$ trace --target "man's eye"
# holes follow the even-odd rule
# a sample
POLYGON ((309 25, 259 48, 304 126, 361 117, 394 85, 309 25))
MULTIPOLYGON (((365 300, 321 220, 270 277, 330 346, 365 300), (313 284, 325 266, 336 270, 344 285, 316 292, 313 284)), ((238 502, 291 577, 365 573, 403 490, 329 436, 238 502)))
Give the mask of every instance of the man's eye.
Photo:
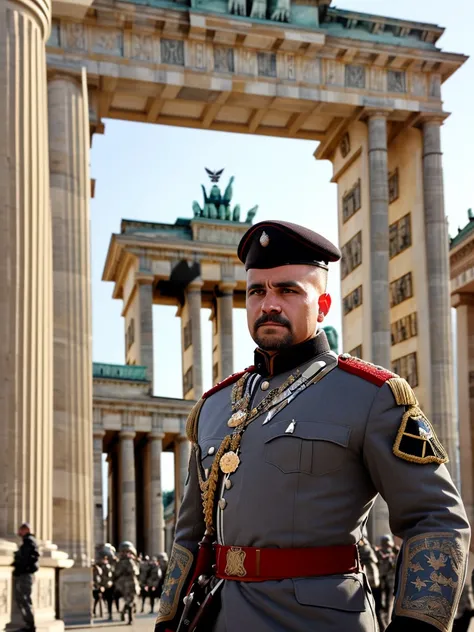
POLYGON ((282 291, 284 293, 295 293, 295 290, 294 290, 290 288, 283 288, 282 291))
POLYGON ((263 289, 253 289, 255 290, 251 290, 249 293, 250 297, 252 295, 263 295, 264 291, 263 289))

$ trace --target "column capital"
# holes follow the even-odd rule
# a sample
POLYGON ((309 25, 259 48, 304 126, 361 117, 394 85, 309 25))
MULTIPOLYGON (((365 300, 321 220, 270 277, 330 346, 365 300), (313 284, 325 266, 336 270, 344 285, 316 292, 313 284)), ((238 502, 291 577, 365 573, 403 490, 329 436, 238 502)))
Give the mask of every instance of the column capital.
POLYGON ((48 84, 52 83, 55 81, 66 81, 71 83, 77 88, 82 89, 82 78, 80 74, 76 75, 69 74, 63 71, 57 70, 50 70, 47 76, 48 84))
POLYGON ((437 113, 421 113, 418 122, 418 126, 423 128, 426 124, 436 124, 440 126, 444 124, 445 120, 449 117, 449 113, 439 112, 437 113))
POLYGON ((201 277, 196 277, 198 278, 194 279, 187 285, 186 290, 188 292, 201 292, 202 286, 203 288, 204 283, 201 277))
POLYGON ((364 114, 367 119, 380 118, 387 118, 394 110, 378 107, 380 108, 372 107, 366 107, 364 110, 364 114))
POLYGON ((103 439, 103 438, 105 435, 105 430, 104 430, 100 428, 93 428, 93 438, 96 439, 103 439))
POLYGON ((119 434, 120 439, 134 439, 136 435, 136 433, 134 430, 124 429, 125 430, 121 430, 119 434))
POLYGON ((152 285, 154 281, 154 275, 149 273, 141 272, 139 271, 136 275, 135 280, 136 278, 136 284, 137 286, 146 285, 152 285))
POLYGON ((157 429, 153 429, 147 436, 150 440, 150 441, 161 440, 164 438, 165 434, 163 431, 157 429))
POLYGON ((220 282, 219 281, 218 287, 220 292, 224 294, 233 294, 234 291, 237 285, 236 281, 232 280, 224 280, 220 282))

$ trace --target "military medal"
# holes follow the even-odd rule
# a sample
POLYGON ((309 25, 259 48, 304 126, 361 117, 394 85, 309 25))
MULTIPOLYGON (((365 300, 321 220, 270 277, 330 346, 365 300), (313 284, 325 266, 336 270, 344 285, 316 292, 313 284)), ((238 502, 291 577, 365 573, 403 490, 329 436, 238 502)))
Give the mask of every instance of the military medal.
POLYGON ((225 474, 230 474, 235 472, 239 466, 240 462, 240 459, 236 452, 232 451, 229 451, 222 456, 219 463, 221 471, 225 474))
POLYGON ((228 421, 227 424, 229 427, 234 428, 238 426, 242 423, 243 423, 247 416, 246 412, 242 410, 239 410, 232 415, 228 421))

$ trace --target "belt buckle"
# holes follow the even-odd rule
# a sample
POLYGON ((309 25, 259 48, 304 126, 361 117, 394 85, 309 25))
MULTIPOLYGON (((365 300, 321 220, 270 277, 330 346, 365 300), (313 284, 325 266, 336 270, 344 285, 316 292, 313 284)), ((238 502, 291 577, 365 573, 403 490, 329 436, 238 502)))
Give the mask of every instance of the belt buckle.
POLYGON ((229 576, 242 577, 247 576, 247 571, 245 567, 245 563, 246 553, 241 547, 231 547, 227 550, 226 557, 226 561, 225 574, 229 576))

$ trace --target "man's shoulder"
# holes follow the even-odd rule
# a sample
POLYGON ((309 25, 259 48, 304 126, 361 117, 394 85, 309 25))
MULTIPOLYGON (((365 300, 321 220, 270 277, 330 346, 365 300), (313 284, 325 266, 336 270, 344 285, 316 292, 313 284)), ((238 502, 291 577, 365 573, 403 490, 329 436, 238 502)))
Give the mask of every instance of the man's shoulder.
POLYGON ((247 373, 254 372, 255 367, 251 366, 244 370, 239 372, 232 374, 219 382, 210 389, 203 394, 201 398, 205 400, 208 399, 213 395, 238 381, 241 377, 247 373))
POLYGON ((338 356, 338 367, 345 372, 363 379, 381 388, 387 381, 400 377, 398 375, 382 367, 360 359, 347 353, 344 353, 338 356))

